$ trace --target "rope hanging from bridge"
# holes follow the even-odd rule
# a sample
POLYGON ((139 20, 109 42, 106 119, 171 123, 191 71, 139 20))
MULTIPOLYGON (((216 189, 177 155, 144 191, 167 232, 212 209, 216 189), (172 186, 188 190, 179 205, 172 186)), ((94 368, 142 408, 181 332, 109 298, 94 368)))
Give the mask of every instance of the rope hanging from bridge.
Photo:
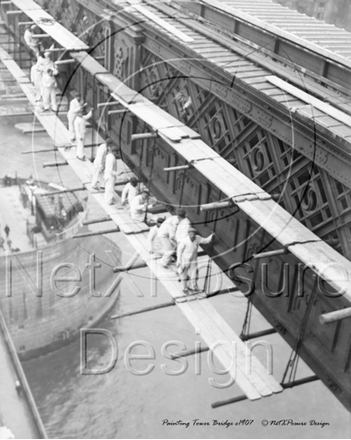
MULTIPOLYGON (((156 143, 157 137, 155 137, 153 138, 152 149, 152 159, 149 177, 148 184, 148 189, 150 190, 152 178, 153 171, 154 165, 155 155, 156 143)), ((145 222, 147 221, 148 207, 148 203, 146 206, 144 221, 145 222)), ((140 159, 140 164, 139 168, 142 168, 142 162, 141 162, 143 151, 143 147, 141 152, 140 159)))
POLYGON ((307 305, 303 318, 301 322, 300 329, 293 348, 289 359, 282 379, 281 384, 284 384, 286 378, 288 375, 288 382, 293 382, 296 378, 297 369, 301 351, 302 345, 306 331, 309 318, 317 289, 318 282, 318 278, 315 274, 315 279, 314 283, 310 297, 310 300, 307 305))
POLYGON ((252 314, 252 302, 248 297, 248 300, 246 312, 243 325, 242 330, 239 336, 242 339, 246 339, 246 337, 250 334, 250 330, 252 314))
POLYGON ((212 262, 212 260, 209 256, 206 269, 206 273, 204 281, 204 289, 203 289, 205 293, 210 293, 211 283, 212 262))
POLYGON ((179 203, 179 209, 182 205, 182 201, 185 184, 185 181, 187 169, 185 169, 183 173, 182 183, 180 196, 179 203))

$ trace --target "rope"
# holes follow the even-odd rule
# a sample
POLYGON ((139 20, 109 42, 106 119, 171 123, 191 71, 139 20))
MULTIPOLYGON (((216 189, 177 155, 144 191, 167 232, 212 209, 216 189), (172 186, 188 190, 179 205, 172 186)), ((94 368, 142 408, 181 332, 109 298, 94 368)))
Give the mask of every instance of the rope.
POLYGON ((184 190, 185 183, 186 171, 188 170, 184 170, 182 184, 180 197, 179 202, 179 208, 181 207, 182 203, 183 194, 184 190))
MULTIPOLYGON (((148 189, 150 190, 152 176, 153 172, 154 164, 154 159, 155 153, 156 143, 157 137, 153 138, 152 151, 152 161, 151 165, 149 178, 148 183, 148 189)), ((148 204, 146 207, 144 221, 145 223, 147 220, 148 208, 148 204)), ((142 151, 141 154, 142 156, 142 151)))
MULTIPOLYGON (((96 79, 97 78, 93 77, 93 112, 95 111, 96 103, 96 95, 94 92, 94 91, 96 87, 96 79)), ((94 130, 93 128, 93 124, 95 120, 94 118, 94 114, 93 114, 91 126, 91 143, 92 145, 94 144, 93 139, 93 134, 94 130)), ((91 160, 93 163, 94 157, 94 149, 92 146, 91 150, 91 160)), ((109 133, 108 134, 109 136, 109 133)))
POLYGON ((315 280, 311 294, 310 300, 306 308, 301 324, 300 329, 293 348, 288 361, 281 383, 285 383, 284 382, 289 371, 290 370, 288 381, 291 382, 295 380, 296 376, 300 353, 308 322, 314 299, 317 289, 317 282, 318 278, 316 275, 315 280))
POLYGON ((211 279, 212 263, 212 259, 209 257, 207 266, 205 279, 204 282, 204 292, 206 293, 210 293, 210 283, 211 279))
POLYGON ((243 336, 247 336, 249 333, 251 323, 252 311, 252 303, 250 299, 248 299, 247 307, 244 321, 241 333, 239 337, 241 338, 243 336))

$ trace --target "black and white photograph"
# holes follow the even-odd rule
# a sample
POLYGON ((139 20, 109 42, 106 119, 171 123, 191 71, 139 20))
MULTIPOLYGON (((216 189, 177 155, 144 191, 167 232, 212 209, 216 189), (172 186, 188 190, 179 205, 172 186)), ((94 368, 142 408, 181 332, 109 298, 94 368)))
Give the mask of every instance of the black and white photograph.
POLYGON ((351 435, 351 0, 0 0, 0 439, 349 439, 351 435))

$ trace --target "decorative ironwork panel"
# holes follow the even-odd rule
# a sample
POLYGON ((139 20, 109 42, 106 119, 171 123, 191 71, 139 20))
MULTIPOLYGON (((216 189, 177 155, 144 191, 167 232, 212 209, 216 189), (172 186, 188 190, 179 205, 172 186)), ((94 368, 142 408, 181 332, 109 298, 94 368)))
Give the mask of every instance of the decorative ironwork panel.
POLYGON ((245 174, 262 187, 263 189, 273 180, 275 180, 277 175, 272 158, 270 145, 268 143, 264 130, 258 128, 247 139, 238 146, 237 153, 240 157, 240 161, 244 170, 245 174))

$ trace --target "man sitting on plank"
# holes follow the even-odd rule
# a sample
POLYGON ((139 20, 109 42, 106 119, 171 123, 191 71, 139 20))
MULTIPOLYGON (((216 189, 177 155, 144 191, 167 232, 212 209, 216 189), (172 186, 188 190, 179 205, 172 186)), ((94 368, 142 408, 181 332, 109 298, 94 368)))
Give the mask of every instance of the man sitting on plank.
POLYGON ((130 214, 132 219, 137 222, 142 222, 153 219, 151 218, 153 217, 147 214, 147 210, 151 208, 153 205, 149 203, 150 192, 146 189, 144 189, 141 194, 135 197, 132 201, 130 205, 130 214))
POLYGON ((123 190, 121 198, 121 202, 124 207, 128 201, 129 206, 130 206, 132 201, 135 197, 139 195, 139 189, 138 180, 136 177, 132 176, 129 183, 127 183, 123 190))

